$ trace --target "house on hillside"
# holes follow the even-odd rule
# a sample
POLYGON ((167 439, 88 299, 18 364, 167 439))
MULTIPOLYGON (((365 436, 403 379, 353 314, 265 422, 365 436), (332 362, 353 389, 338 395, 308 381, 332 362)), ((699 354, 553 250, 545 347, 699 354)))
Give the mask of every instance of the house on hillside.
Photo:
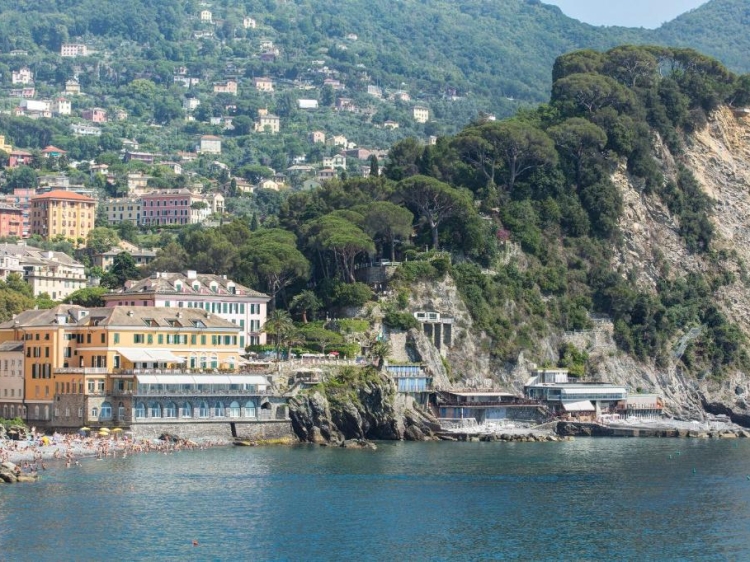
POLYGON ((221 154, 221 138, 217 136, 211 135, 204 135, 200 137, 200 143, 198 147, 197 146, 197 151, 204 154, 221 154))
POLYGON ((266 92, 274 92, 274 83, 270 78, 266 77, 255 77, 254 80, 254 86, 257 91, 266 92))

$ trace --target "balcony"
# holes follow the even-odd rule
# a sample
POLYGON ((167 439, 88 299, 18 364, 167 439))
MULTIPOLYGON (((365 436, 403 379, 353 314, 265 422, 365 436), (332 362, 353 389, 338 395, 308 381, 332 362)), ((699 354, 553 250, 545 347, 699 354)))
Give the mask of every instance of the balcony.
POLYGON ((102 375, 108 373, 108 367, 63 367, 61 368, 57 368, 53 370, 53 374, 70 374, 93 375, 102 375))

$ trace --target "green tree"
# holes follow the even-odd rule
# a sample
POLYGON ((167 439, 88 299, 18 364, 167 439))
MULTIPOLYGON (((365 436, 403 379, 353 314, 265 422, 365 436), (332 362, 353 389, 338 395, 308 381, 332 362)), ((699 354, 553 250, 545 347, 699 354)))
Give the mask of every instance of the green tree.
POLYGON ((134 260, 131 254, 127 252, 121 252, 114 257, 112 266, 109 272, 104 275, 101 280, 101 285, 113 289, 119 288, 124 284, 126 280, 140 278, 140 273, 137 268, 134 260))
POLYGON ((384 247, 388 247, 390 251, 390 260, 395 262, 395 245, 397 240, 406 240, 411 236, 414 217, 412 213, 407 209, 387 201, 376 201, 367 207, 365 211, 364 224, 365 231, 372 237, 382 239, 384 247))
POLYGON ((120 239, 116 231, 110 228, 104 227, 97 227, 91 230, 90 230, 87 236, 87 242, 86 247, 97 254, 107 252, 119 244, 120 239))
POLYGON ((576 185, 580 185, 584 165, 588 157, 603 150, 607 143, 607 136, 603 129, 590 121, 580 118, 570 118, 558 126, 550 128, 548 132, 561 152, 573 161, 576 185))
POLYGON ((273 336, 275 344, 277 362, 280 360, 280 350, 285 337, 292 332, 294 328, 294 324, 288 312, 284 310, 277 309, 270 312, 263 327, 263 331, 273 336))
POLYGON ((350 283, 355 283, 355 262, 358 256, 365 254, 373 254, 375 250, 374 244, 371 237, 358 226, 340 215, 338 211, 324 216, 312 222, 310 226, 311 237, 310 242, 313 247, 321 250, 331 252, 344 280, 350 283))
POLYGON ((308 322, 308 312, 313 319, 314 319, 318 311, 322 308, 323 304, 313 291, 309 290, 304 290, 294 297, 291 302, 291 309, 300 311, 302 318, 302 322, 307 325, 308 322))
POLYGON ((107 287, 87 287, 76 291, 67 297, 63 302, 67 304, 73 304, 89 308, 92 307, 101 307, 105 306, 105 302, 101 297, 108 292, 107 287))
POLYGON ((408 206, 412 206, 420 216, 429 226, 431 233, 433 249, 438 249, 439 243, 438 230, 441 224, 449 219, 468 212, 471 208, 471 199, 467 192, 457 189, 437 180, 424 176, 414 176, 399 182, 398 187, 398 194, 408 206))

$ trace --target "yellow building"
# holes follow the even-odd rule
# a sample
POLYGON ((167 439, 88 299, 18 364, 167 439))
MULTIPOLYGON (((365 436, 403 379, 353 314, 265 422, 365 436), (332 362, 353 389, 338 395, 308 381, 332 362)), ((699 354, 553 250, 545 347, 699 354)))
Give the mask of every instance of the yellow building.
MULTIPOLYGON (((137 394, 140 382, 149 394, 157 385, 163 391, 167 384, 187 385, 187 378, 212 377, 236 372, 240 361, 239 326, 203 310, 145 307, 86 308, 74 305, 59 305, 53 309, 26 311, 0 325, 0 342, 21 340, 24 344, 24 404, 27 421, 32 425, 71 428, 98 422, 133 421, 133 396, 137 394)), ((265 379, 257 376, 233 382, 237 385, 265 385, 265 379)), ((230 381, 208 378, 197 381, 217 384, 230 381)))
POLYGON ((0 135, 0 151, 4 152, 8 154, 12 151, 12 145, 10 144, 6 144, 4 135, 0 135))
POLYGON ((74 241, 85 240, 90 230, 94 228, 96 212, 96 201, 89 197, 69 191, 55 190, 31 198, 30 220, 31 224, 31 234, 38 234, 47 239, 53 239, 60 235, 74 241))

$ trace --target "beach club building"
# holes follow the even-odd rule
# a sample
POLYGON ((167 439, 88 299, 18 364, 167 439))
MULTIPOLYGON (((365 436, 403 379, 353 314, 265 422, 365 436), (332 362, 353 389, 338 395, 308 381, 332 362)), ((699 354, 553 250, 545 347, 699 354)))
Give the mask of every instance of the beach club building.
POLYGON ((625 387, 608 383, 575 383, 569 381, 567 369, 536 369, 531 377, 524 386, 524 392, 527 398, 544 402, 553 413, 559 415, 568 415, 574 417, 596 419, 603 413, 612 413, 625 407, 629 393, 625 387))
POLYGON ((266 321, 269 296, 239 284, 229 279, 224 275, 202 274, 192 270, 182 272, 156 272, 146 279, 138 281, 128 281, 123 288, 104 295, 105 306, 167 307, 182 310, 202 310, 225 319, 240 328, 239 344, 242 349, 248 345, 262 345, 266 343, 266 334, 261 330, 266 321))
POLYGON ((240 369, 239 326, 203 310, 133 307, 88 308, 72 305, 59 305, 52 309, 26 311, 0 325, 0 352, 22 352, 23 398, 19 406, 27 423, 40 427, 76 429, 84 425, 106 426, 160 423, 226 421, 235 417, 250 421, 287 415, 280 403, 270 403, 268 379, 256 374, 243 374, 240 369))

